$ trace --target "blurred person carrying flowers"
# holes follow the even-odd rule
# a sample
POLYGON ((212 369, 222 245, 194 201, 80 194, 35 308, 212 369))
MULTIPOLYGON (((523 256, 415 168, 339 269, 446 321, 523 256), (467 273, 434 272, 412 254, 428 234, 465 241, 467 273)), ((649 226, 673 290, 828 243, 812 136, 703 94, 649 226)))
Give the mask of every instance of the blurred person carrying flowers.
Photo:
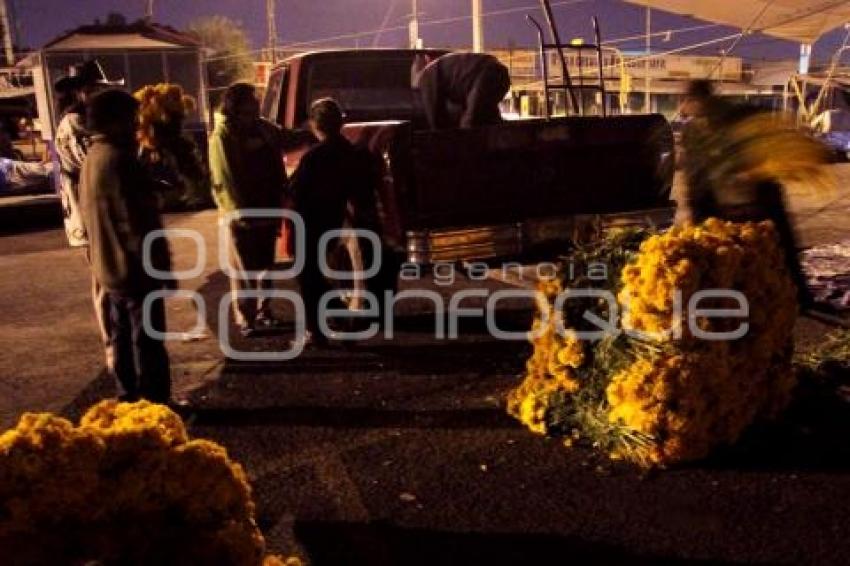
POLYGON ((810 308, 815 305, 798 257, 797 239, 785 203, 784 186, 790 183, 801 182, 811 186, 823 185, 827 177, 822 167, 826 160, 826 152, 816 141, 806 137, 781 118, 748 106, 733 104, 716 95, 710 82, 706 80, 697 80, 690 83, 680 111, 690 119, 683 133, 683 167, 687 184, 684 202, 691 222, 697 224, 713 217, 736 222, 756 222, 768 220, 774 224, 785 256, 787 266, 798 291, 798 300, 802 308, 810 308))

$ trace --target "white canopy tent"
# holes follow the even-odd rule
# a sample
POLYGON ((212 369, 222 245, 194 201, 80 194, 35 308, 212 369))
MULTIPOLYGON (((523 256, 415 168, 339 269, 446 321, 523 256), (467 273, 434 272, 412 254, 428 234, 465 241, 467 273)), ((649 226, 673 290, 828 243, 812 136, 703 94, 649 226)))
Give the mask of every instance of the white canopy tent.
POLYGON ((844 0, 624 0, 629 3, 696 18, 714 23, 726 25, 750 32, 759 32, 769 36, 804 44, 812 44, 824 34, 850 21, 850 1, 844 0))

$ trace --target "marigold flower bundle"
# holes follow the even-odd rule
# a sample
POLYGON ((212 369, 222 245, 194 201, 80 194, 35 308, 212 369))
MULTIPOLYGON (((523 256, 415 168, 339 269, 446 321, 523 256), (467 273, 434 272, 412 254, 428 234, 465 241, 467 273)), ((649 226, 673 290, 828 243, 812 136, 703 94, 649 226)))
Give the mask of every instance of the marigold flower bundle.
POLYGON ((195 208, 209 201, 209 175, 196 143, 191 137, 184 134, 183 125, 188 115, 196 109, 196 101, 190 96, 185 94, 181 86, 168 83, 146 86, 133 94, 140 103, 138 131, 137 135, 142 148, 141 159, 154 181, 166 208, 184 207, 195 208))
POLYGON ((161 83, 156 85, 148 86, 138 90, 134 95, 140 104, 139 115, 139 138, 144 148, 153 149, 157 148, 168 141, 162 139, 164 131, 171 131, 179 134, 186 116, 196 108, 196 101, 190 96, 185 94, 181 86, 169 83, 161 83))
POLYGON ((16 427, 0 435, 0 555, 18 557, 22 563, 82 563, 91 562, 134 564, 163 563, 255 565, 285 563, 277 558, 264 558, 265 542, 256 524, 250 486, 241 465, 230 460, 224 448, 210 441, 189 439, 181 419, 166 407, 143 402, 127 405, 107 400, 87 411, 77 428, 69 421, 50 414, 24 414, 16 427))
MULTIPOLYGON (((533 340, 534 349, 523 384, 509 396, 509 411, 538 434, 582 434, 617 457, 627 458, 645 466, 672 464, 706 457, 719 446, 733 444, 756 419, 773 417, 789 403, 797 380, 790 361, 793 350, 792 332, 796 316, 796 292, 788 274, 774 228, 769 222, 739 224, 711 219, 699 226, 678 227, 646 239, 623 269, 615 289, 622 312, 621 335, 593 343, 579 343, 571 333, 558 333, 559 321, 551 300, 544 301, 535 327, 544 331, 533 340), (690 299, 698 290, 721 289, 739 291, 748 303, 747 318, 715 317, 687 310, 690 299), (719 333, 737 329, 744 322, 749 328, 740 338, 716 341, 697 336, 698 332, 719 333)), ((728 298, 705 299, 702 309, 733 309, 740 306, 728 298)), ((569 328, 578 320, 569 314, 560 323, 569 328)), ((554 295, 548 282, 549 298, 554 295)))

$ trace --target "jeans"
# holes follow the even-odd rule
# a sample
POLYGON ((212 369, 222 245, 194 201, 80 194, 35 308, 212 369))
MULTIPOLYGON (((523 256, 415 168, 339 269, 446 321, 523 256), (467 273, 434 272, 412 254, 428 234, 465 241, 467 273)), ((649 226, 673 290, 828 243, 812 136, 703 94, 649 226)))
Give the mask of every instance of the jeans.
POLYGON ((239 272, 239 276, 231 278, 231 288, 234 298, 233 306, 235 322, 240 327, 253 325, 258 315, 271 317, 271 297, 242 297, 241 291, 269 291, 273 289, 273 281, 267 277, 267 273, 274 269, 276 251, 275 247, 281 223, 273 220, 250 220, 244 222, 230 224, 230 254, 232 267, 239 272), (246 272, 258 272, 258 276, 248 277, 246 272))
MULTIPOLYGON (((143 308, 145 295, 141 293, 127 293, 110 291, 108 297, 110 312, 110 343, 114 359, 113 372, 123 391, 123 398, 129 401, 144 399, 158 403, 167 403, 171 396, 170 364, 168 354, 163 342, 149 335, 144 327, 143 308)), ((162 298, 152 302, 150 308, 150 321, 152 329, 161 332, 165 332, 165 308, 162 298)))

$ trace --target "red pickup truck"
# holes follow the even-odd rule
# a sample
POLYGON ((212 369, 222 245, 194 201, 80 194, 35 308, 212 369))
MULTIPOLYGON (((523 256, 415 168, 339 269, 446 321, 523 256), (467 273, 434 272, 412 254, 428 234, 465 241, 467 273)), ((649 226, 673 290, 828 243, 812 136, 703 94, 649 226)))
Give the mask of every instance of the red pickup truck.
MULTIPOLYGON (((507 258, 521 259, 543 244, 572 238, 582 227, 610 223, 663 223, 673 217, 669 201, 672 182, 673 135, 668 122, 659 115, 573 117, 519 120, 474 130, 434 131, 426 130, 424 111, 411 84, 412 50, 372 49, 323 51, 300 54, 277 65, 271 74, 263 103, 263 116, 287 128, 303 128, 311 102, 329 95, 340 101, 349 119, 344 135, 369 149, 383 164, 383 183, 376 192, 383 244, 416 264, 507 258)), ((293 167, 298 154, 286 156, 293 167)))

